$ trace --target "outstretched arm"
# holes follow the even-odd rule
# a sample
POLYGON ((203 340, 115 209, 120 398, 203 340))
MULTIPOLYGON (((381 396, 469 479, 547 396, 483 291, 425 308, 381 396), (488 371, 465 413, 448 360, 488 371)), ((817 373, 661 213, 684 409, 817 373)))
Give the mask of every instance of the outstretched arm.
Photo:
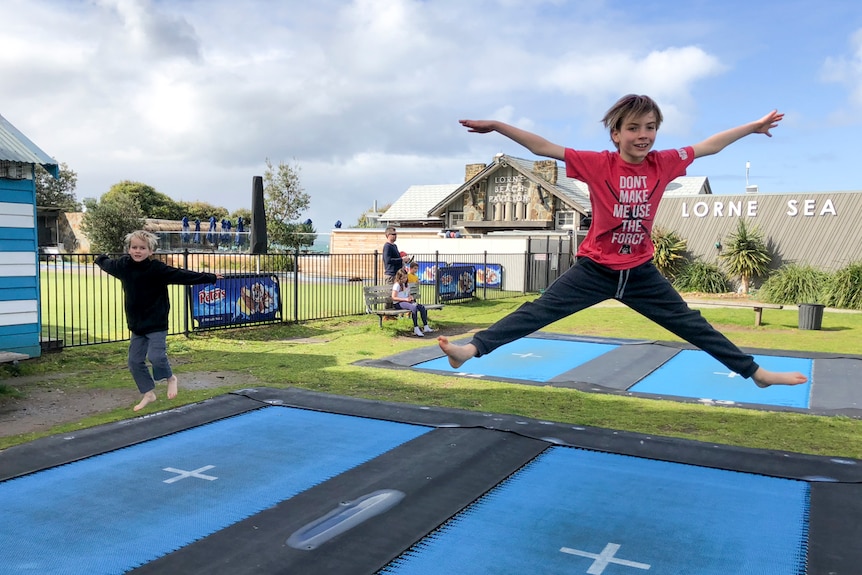
POLYGON ((495 131, 507 137, 526 148, 536 155, 565 161, 565 147, 552 143, 540 136, 504 123, 492 120, 460 120, 459 122, 471 132, 484 133, 495 131))
POLYGON ((742 138, 748 135, 756 133, 761 133, 771 137, 770 130, 776 127, 783 118, 784 114, 774 110, 757 121, 753 122, 718 133, 693 146, 696 158, 715 154, 719 152, 729 145, 742 138))

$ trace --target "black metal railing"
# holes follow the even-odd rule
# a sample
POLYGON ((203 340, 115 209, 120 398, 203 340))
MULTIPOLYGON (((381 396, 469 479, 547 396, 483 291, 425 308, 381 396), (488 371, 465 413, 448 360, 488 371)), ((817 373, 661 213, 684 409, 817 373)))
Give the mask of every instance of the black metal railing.
MULTIPOLYGON (((227 278, 268 277, 279 287, 278 322, 298 322, 365 314, 362 286, 383 284, 382 256, 379 252, 359 254, 333 254, 282 252, 259 255, 233 252, 184 250, 176 252, 157 253, 156 257, 175 267, 223 274, 227 278)), ((130 336, 126 324, 123 289, 120 282, 94 265, 94 254, 44 255, 40 256, 41 330, 43 349, 87 345, 128 340, 130 336)), ((469 299, 494 299, 511 297, 542 290, 571 264, 571 258, 557 252, 531 252, 516 254, 434 254, 411 254, 420 265, 420 286, 423 301, 438 303, 444 290, 436 271, 451 265, 474 267, 475 286, 469 299)), ((228 328, 258 323, 271 323, 272 319, 257 320, 248 317, 235 321, 228 319, 212 327, 195 320, 187 286, 172 285, 168 287, 171 304, 168 334, 185 334, 202 329, 228 328)))

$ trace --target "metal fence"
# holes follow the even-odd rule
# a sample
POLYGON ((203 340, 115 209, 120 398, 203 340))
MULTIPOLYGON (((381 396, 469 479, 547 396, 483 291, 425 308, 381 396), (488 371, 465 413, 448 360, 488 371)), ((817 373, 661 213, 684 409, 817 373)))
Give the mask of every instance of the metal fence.
MULTIPOLYGON (((195 252, 185 251, 157 253, 155 257, 178 268, 219 273, 227 278, 267 277, 279 290, 277 322, 297 322, 365 314, 362 287, 384 283, 382 254, 326 254, 287 252, 259 255, 231 252, 195 252)), ((95 254, 40 255, 41 331, 43 349, 78 346, 129 340, 121 283, 94 265, 95 254)), ((512 297, 542 290, 573 263, 567 251, 554 250, 557 246, 540 245, 544 250, 513 254, 413 254, 415 260, 423 265, 420 285, 422 301, 439 304, 441 297, 441 280, 433 272, 448 265, 471 266, 475 269, 476 284, 471 297, 466 299, 447 299, 447 303, 457 303, 474 299, 494 299, 512 297)), ((268 323, 273 321, 225 321, 214 327, 202 325, 193 315, 192 290, 186 286, 172 285, 168 287, 171 304, 168 334, 176 335, 206 329, 220 329, 268 323)))

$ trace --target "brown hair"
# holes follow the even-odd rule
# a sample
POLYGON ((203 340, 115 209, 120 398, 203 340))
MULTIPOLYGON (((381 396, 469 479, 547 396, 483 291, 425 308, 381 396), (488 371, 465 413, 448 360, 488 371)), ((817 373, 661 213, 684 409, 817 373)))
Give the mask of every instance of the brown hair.
POLYGON ((408 273, 406 269, 402 268, 396 272, 394 279, 396 283, 397 283, 403 288, 407 286, 408 282, 408 273))
MULTIPOLYGON (((637 118, 642 116, 651 112, 655 115, 656 121, 656 130, 661 125, 663 118, 660 108, 654 100, 648 96, 642 95, 629 94, 619 99, 606 113, 602 121, 604 125, 609 131, 613 141, 613 132, 621 130, 623 121, 630 116, 637 118)), ((618 146, 615 141, 615 146, 618 146)))

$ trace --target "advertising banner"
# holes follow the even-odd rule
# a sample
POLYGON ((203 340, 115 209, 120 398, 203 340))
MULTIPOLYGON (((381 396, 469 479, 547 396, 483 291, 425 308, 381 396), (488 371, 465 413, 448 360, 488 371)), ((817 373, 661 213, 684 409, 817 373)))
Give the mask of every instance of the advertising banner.
POLYGON ((189 286, 189 294, 194 328, 202 328, 242 324, 281 321, 280 288, 276 276, 266 275, 227 276, 213 284, 206 284, 189 286))
POLYGON ((477 288, 484 287, 496 289, 500 289, 502 285, 502 265, 500 264, 470 264, 456 263, 452 265, 465 266, 469 265, 475 267, 475 284, 477 288))
POLYGON ((418 269, 417 273, 419 278, 419 284, 432 285, 436 283, 437 272, 439 268, 445 266, 445 263, 441 263, 417 261, 418 269))
POLYGON ((465 299, 472 298, 474 294, 476 282, 476 272, 474 266, 459 266, 440 267, 439 297, 444 301, 458 299, 465 299))

